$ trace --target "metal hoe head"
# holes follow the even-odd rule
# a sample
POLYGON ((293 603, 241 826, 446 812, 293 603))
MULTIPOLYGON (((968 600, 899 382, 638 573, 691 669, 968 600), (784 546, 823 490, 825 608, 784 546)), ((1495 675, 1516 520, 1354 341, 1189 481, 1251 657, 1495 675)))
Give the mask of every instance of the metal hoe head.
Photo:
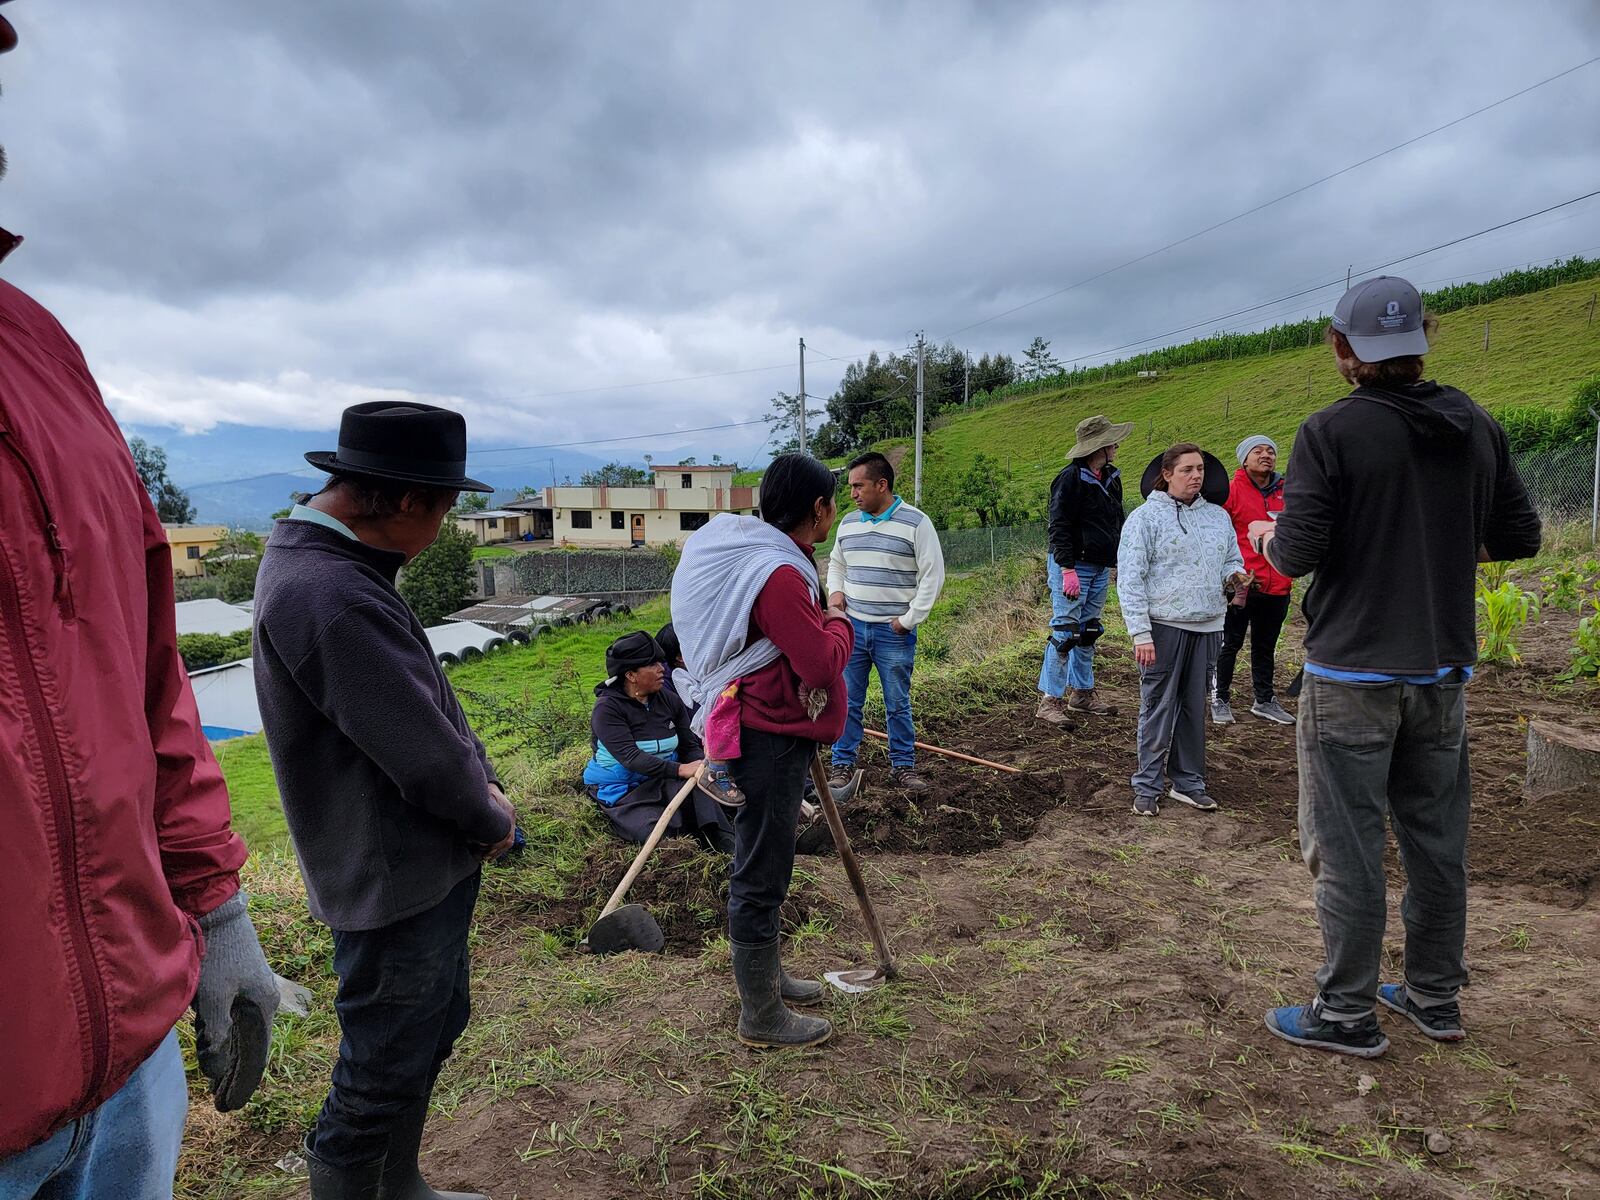
POLYGON ((665 942, 664 935, 657 922, 643 905, 630 902, 599 918, 590 930, 584 944, 593 953, 603 955, 635 950, 651 953, 663 952, 665 942))
POLYGON ((847 995, 865 994, 874 990, 887 982, 889 978, 881 967, 861 967, 835 971, 831 971, 824 974, 825 981, 836 990, 847 995))

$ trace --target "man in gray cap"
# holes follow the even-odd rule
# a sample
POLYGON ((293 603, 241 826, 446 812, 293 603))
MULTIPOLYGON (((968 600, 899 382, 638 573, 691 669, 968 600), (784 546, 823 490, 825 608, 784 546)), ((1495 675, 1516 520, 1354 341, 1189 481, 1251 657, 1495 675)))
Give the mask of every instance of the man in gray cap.
POLYGON ((1269 1010, 1265 1021, 1271 1033, 1300 1045, 1363 1057, 1380 1056, 1389 1046, 1375 1015, 1380 1002, 1436 1041, 1464 1038, 1457 992, 1465 985, 1466 851, 1471 790, 1463 692, 1476 658, 1474 587, 1476 563, 1531 557, 1540 547, 1540 522, 1510 456, 1506 436, 1492 417, 1462 392, 1422 379, 1433 322, 1411 283, 1381 276, 1350 288, 1337 306, 1327 337, 1340 372, 1355 390, 1305 421, 1295 442, 1293 475, 1282 514, 1250 524, 1246 535, 1273 568, 1289 578, 1316 573, 1306 599, 1305 678, 1298 723, 1300 841, 1311 875, 1326 957, 1312 1003, 1269 1010), (1406 933, 1403 983, 1378 982, 1386 908, 1385 815, 1392 819, 1408 881, 1402 912, 1406 933))
POLYGON ((1121 476, 1114 463, 1119 444, 1133 428, 1132 423, 1115 424, 1101 414, 1081 420, 1076 429, 1076 442, 1068 453, 1069 462, 1052 483, 1048 514, 1048 579, 1053 611, 1051 633, 1040 672, 1038 718, 1053 724, 1071 726, 1068 712, 1108 716, 1114 709, 1095 698, 1094 643, 1104 630, 1101 622, 1112 571, 1116 564, 1124 516, 1121 476))

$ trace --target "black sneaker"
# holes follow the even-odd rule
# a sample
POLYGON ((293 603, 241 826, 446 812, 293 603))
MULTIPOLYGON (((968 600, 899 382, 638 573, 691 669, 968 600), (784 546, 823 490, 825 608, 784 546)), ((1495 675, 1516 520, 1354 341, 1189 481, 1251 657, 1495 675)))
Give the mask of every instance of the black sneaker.
POLYGON ((1364 1058, 1377 1058, 1389 1048, 1389 1041, 1380 1028, 1375 1014, 1370 1013, 1356 1020, 1344 1022, 1327 1020, 1319 1015, 1313 1003, 1301 1006, 1287 1006, 1269 1010, 1265 1015, 1266 1028, 1274 1035, 1300 1046, 1364 1058))
POLYGON ((1459 1041, 1466 1037, 1458 1002, 1454 1001, 1425 1007, 1417 1005, 1409 996, 1405 984, 1384 984, 1379 987, 1377 998, 1381 1004, 1403 1015, 1429 1037, 1438 1041, 1459 1041))

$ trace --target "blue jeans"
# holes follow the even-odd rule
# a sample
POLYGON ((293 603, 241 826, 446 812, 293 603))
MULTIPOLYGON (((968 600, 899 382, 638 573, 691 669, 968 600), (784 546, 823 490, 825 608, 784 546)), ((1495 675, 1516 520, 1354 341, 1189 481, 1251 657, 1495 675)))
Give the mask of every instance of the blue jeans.
POLYGON ((855 635, 854 649, 845 671, 848 705, 846 725, 842 735, 832 748, 832 764, 836 767, 847 767, 854 763, 863 735, 863 712, 870 670, 876 668, 884 695, 890 762, 893 769, 911 769, 915 761, 915 733, 911 709, 910 688, 916 645, 916 629, 897 634, 888 622, 866 622, 852 618, 855 635))
POLYGON ((95 1109, 34 1146, 0 1160, 0 1200, 170 1200, 188 1106, 187 1086, 176 1032, 171 1032, 117 1092, 95 1109))
POLYGON ((352 1168, 384 1158, 391 1131, 426 1108, 435 1080, 470 1016, 468 935, 482 876, 476 871, 461 881, 436 906, 387 926, 363 931, 334 931, 334 969, 340 980, 335 1007, 343 1035, 330 1089, 311 1137, 311 1149, 318 1158, 336 1167, 352 1168))
MULTIPOLYGON (((1053 635, 1101 616, 1105 607, 1112 568, 1080 563, 1075 568, 1081 585, 1078 597, 1069 598, 1062 594, 1062 570, 1052 557, 1048 559, 1048 577, 1052 608, 1051 630, 1053 635)), ((1065 663, 1053 645, 1047 644, 1038 684, 1039 691, 1047 696, 1062 697, 1068 688, 1086 692, 1094 688, 1094 646, 1073 646, 1065 663)))

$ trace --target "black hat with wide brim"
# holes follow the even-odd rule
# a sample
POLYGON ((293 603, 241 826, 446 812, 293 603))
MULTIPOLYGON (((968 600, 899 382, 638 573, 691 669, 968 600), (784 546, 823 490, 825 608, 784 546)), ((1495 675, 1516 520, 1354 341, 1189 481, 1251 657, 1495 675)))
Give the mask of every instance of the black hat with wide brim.
MULTIPOLYGON (((1200 494, 1209 502, 1220 505, 1229 500, 1231 477, 1225 465, 1216 456, 1201 450, 1204 466, 1204 476, 1200 494)), ((1161 478, 1163 452, 1155 456, 1143 473, 1140 484, 1141 495, 1147 499, 1161 478)))
POLYGON ((426 404, 379 401, 351 406, 342 415, 337 451, 309 452, 304 455, 310 464, 325 472, 399 481, 443 489, 492 493, 495 487, 466 476, 466 424, 460 413, 426 404))

